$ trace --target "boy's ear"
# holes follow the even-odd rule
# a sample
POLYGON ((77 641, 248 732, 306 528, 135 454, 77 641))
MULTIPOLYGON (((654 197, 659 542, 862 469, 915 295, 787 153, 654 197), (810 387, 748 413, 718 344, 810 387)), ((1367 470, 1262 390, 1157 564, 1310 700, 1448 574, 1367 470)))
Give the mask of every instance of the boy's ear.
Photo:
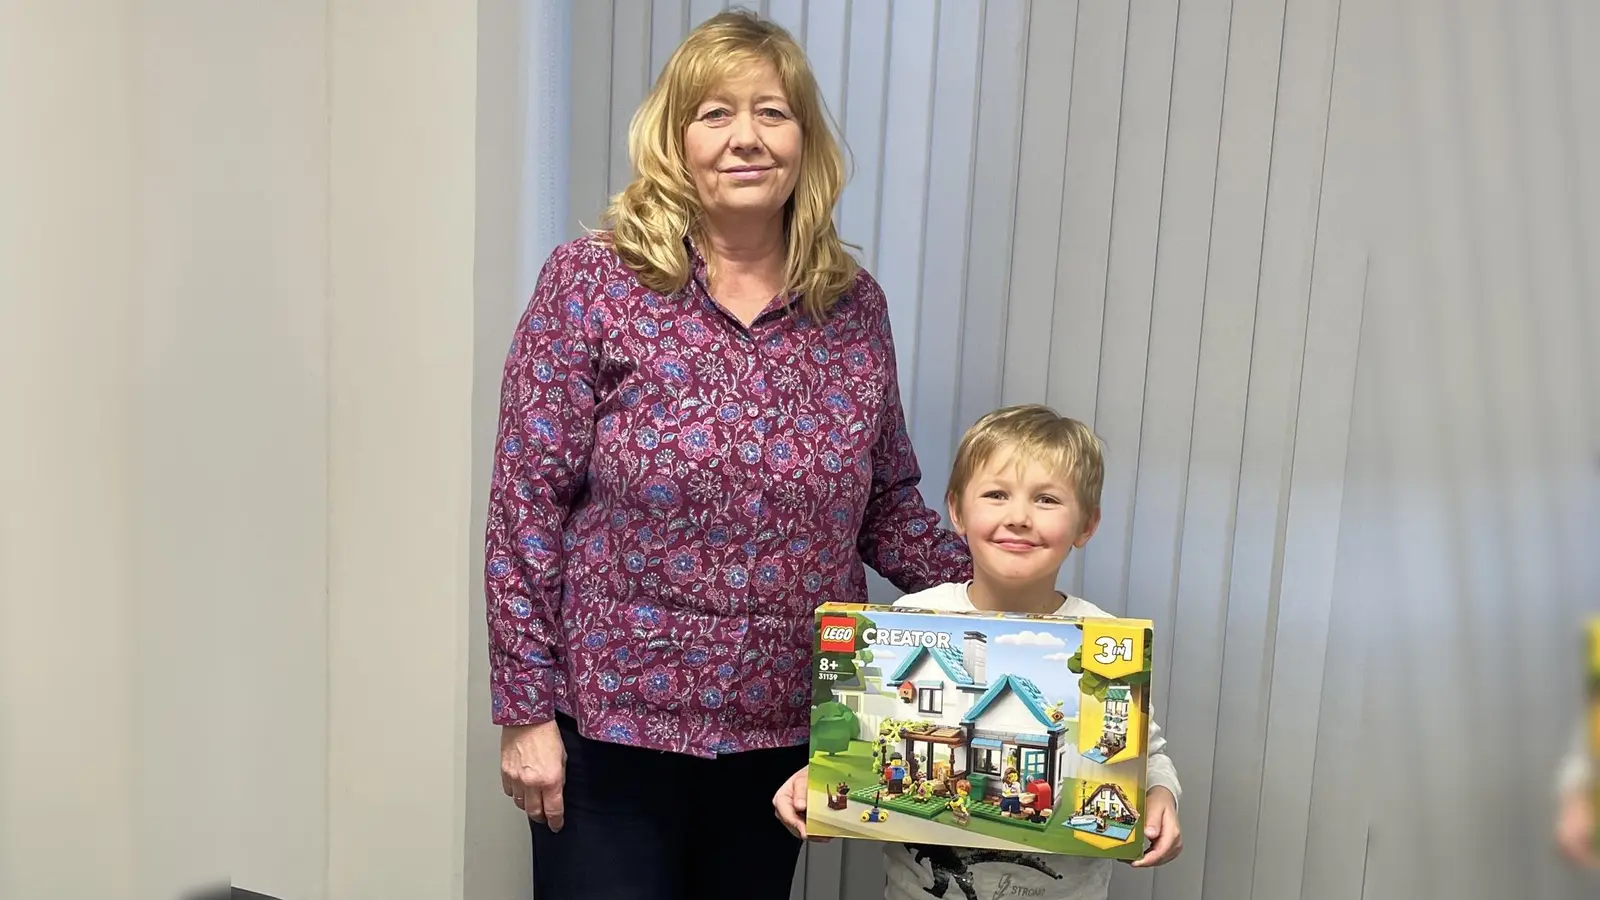
POLYGON ((961 520, 958 498, 948 495, 946 498, 948 515, 954 530, 958 535, 964 538, 967 536, 964 526, 961 520))
POLYGON ((1074 547, 1081 550, 1095 534, 1101 521, 1101 510, 1097 507, 1089 516, 1080 535, 1074 542, 1074 547))

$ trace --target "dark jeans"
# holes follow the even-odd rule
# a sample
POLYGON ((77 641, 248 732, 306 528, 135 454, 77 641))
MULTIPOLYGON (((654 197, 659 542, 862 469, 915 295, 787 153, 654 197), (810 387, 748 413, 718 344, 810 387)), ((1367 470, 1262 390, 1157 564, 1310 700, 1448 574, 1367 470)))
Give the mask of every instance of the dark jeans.
POLYGON ((746 752, 705 759, 583 739, 571 718, 557 716, 567 755, 564 793, 565 823, 559 834, 531 821, 534 888, 536 900, 784 900, 789 896, 800 844, 775 817, 770 801, 781 785, 807 762, 806 746, 746 752))

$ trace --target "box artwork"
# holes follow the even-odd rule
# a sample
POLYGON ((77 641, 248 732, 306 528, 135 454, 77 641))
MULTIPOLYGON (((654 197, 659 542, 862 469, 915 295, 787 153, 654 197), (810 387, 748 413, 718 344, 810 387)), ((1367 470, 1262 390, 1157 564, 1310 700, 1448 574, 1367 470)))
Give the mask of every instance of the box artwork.
POLYGON ((1048 617, 978 612, 931 612, 898 607, 829 604, 816 611, 807 829, 811 835, 1126 859, 1142 856, 1152 632, 1147 620, 1048 617))

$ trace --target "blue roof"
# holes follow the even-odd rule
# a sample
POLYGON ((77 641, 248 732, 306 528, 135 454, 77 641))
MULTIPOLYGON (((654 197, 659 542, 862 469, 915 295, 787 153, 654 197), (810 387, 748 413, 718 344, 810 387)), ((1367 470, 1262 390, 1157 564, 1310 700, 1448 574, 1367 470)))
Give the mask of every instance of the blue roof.
POLYGON ((896 669, 893 676, 885 683, 892 687, 897 687, 905 681, 915 665, 922 657, 924 653, 931 655, 952 683, 962 686, 975 686, 975 682, 967 670, 961 650, 957 648, 932 648, 917 646, 896 669))
POLYGON ((1020 699, 1034 717, 1050 732, 1062 732, 1066 729, 1065 721, 1052 721, 1046 711, 1047 702, 1037 685, 1029 679, 1015 675, 1006 675, 993 683, 972 707, 963 719, 962 724, 974 724, 990 704, 1009 689, 1020 699))

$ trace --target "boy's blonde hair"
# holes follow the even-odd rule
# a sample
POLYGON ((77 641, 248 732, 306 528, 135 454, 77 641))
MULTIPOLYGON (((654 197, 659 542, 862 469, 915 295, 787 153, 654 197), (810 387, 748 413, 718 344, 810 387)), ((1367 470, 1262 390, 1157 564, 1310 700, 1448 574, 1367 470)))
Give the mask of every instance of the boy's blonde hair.
POLYGON ((634 115, 628 133, 628 149, 634 175, 632 182, 611 200, 601 223, 613 248, 646 287, 666 295, 685 287, 692 271, 682 243, 685 237, 699 237, 703 210, 685 158, 684 133, 709 92, 725 80, 760 64, 773 66, 803 136, 800 167, 793 193, 783 209, 787 252, 785 290, 799 293, 804 310, 820 321, 853 282, 860 267, 837 235, 832 216, 847 177, 842 145, 835 139, 821 94, 804 52, 785 29, 748 11, 732 10, 712 17, 693 30, 667 61, 655 84, 634 115))
POLYGON ((1012 463, 1030 462, 1038 464, 1060 477, 1073 489, 1082 513, 1090 516, 1099 510, 1104 477, 1103 445, 1087 425, 1040 404, 1026 404, 999 409, 984 416, 967 431, 958 449, 947 487, 947 502, 956 506, 975 474, 999 455, 1009 453, 1012 463))

